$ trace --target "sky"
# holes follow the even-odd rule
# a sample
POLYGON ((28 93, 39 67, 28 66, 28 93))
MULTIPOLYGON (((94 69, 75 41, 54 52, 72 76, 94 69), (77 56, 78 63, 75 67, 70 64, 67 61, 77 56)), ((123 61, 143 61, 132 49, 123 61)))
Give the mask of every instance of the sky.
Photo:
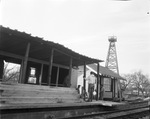
MULTIPOLYGON (((130 73, 141 70, 144 74, 148 74, 150 77, 150 12, 150 0, 131 0, 127 1, 111 0, 0 0, 0 25, 28 33, 33 36, 37 36, 50 41, 61 44, 70 49, 81 54, 94 58, 106 61, 109 45, 108 37, 112 36, 116 36, 117 38, 116 46, 118 62, 119 70, 120 74, 125 74, 130 73)), ((105 61, 99 65, 105 66, 105 61)))

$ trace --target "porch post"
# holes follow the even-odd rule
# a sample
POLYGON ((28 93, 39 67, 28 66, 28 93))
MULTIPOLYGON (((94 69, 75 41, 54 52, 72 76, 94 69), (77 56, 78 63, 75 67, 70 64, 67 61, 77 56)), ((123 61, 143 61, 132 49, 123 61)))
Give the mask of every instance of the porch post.
POLYGON ((41 86, 43 72, 43 64, 41 64, 41 69, 40 74, 39 83, 41 86))
POLYGON ((18 83, 22 83, 21 82, 23 75, 22 76, 23 72, 23 67, 24 63, 22 59, 21 63, 20 70, 19 80, 18 83))
POLYGON ((113 99, 115 95, 114 91, 115 93, 115 86, 114 88, 115 81, 114 83, 115 79, 116 78, 111 78, 111 80, 112 84, 111 82, 112 88, 112 99, 113 99))
POLYGON ((52 67, 53 61, 54 49, 52 49, 51 52, 49 64, 49 68, 48 77, 48 85, 50 86, 51 81, 51 77, 52 67))
POLYGON ((119 91, 119 97, 120 103, 122 98, 121 95, 121 88, 120 79, 118 79, 118 83, 119 91))
POLYGON ((26 71, 27 67, 28 59, 30 48, 30 43, 28 43, 27 46, 25 56, 23 63, 23 64, 22 74, 21 83, 25 83, 26 71))
POLYGON ((96 92, 96 100, 100 99, 99 98, 99 94, 100 82, 99 72, 99 68, 100 66, 98 62, 97 64, 97 85, 96 89, 97 87, 96 92))
POLYGON ((0 59, 0 81, 2 81, 4 73, 4 63, 3 59, 0 59))
MULTIPOLYGON (((101 76, 101 93, 100 94, 101 94, 101 100, 103 100, 104 97, 104 94, 106 92, 102 91, 102 88, 104 88, 104 76, 103 75, 101 76)), ((104 90, 104 89, 103 90, 104 90)))
POLYGON ((83 90, 84 94, 84 99, 85 101, 86 88, 86 79, 85 81, 86 77, 86 63, 84 61, 84 69, 83 82, 83 88, 84 92, 83 90))
MULTIPOLYGON (((70 84, 71 84, 71 80, 72 70, 72 58, 71 56, 70 60, 69 73, 69 78, 70 84)), ((71 86, 71 85, 70 85, 70 86, 71 86)))
POLYGON ((60 69, 59 65, 58 67, 56 79, 56 87, 58 87, 59 74, 60 69))
POLYGON ((101 101, 102 97, 101 90, 102 86, 101 88, 102 84, 102 75, 100 75, 100 81, 99 94, 99 98, 101 101))
POLYGON ((114 79, 114 99, 116 96, 116 79, 114 79))

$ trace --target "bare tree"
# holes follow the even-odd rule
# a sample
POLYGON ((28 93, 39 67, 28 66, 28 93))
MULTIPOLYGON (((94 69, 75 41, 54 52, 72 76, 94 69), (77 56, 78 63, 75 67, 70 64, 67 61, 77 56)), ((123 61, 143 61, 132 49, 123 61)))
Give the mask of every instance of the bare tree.
POLYGON ((132 74, 133 82, 133 88, 134 86, 137 90, 139 96, 140 92, 141 92, 144 97, 144 93, 146 89, 146 87, 150 85, 149 82, 149 80, 147 76, 142 73, 142 71, 137 71, 139 72, 135 72, 132 74))
POLYGON ((144 75, 142 81, 141 82, 140 91, 142 92, 143 96, 146 95, 146 96, 150 94, 150 81, 148 75, 144 75))
POLYGON ((15 65, 13 67, 9 67, 10 63, 5 63, 4 68, 4 73, 2 81, 5 82, 16 82, 14 83, 18 82, 19 78, 19 67, 15 65))
POLYGON ((139 71, 129 74, 125 74, 123 77, 127 80, 123 82, 121 82, 121 86, 123 91, 127 89, 131 91, 136 90, 137 92, 138 97, 140 94, 140 92, 141 92, 143 96, 150 94, 150 83, 148 75, 145 75, 141 72, 143 71, 139 71))
POLYGON ((124 91, 127 89, 131 88, 132 86, 133 78, 132 80, 132 75, 130 74, 125 74, 121 76, 125 78, 123 79, 127 79, 125 80, 123 80, 119 83, 121 83, 121 90, 124 91))

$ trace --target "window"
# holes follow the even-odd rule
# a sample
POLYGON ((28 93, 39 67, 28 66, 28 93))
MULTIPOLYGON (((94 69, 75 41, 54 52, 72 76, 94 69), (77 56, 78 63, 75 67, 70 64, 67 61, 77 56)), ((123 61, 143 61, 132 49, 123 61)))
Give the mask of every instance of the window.
POLYGON ((28 83, 31 83, 36 84, 36 75, 35 77, 36 72, 36 68, 31 67, 30 69, 30 73, 28 81, 28 83))
POLYGON ((104 78, 104 90, 107 91, 111 91, 111 78, 104 78))

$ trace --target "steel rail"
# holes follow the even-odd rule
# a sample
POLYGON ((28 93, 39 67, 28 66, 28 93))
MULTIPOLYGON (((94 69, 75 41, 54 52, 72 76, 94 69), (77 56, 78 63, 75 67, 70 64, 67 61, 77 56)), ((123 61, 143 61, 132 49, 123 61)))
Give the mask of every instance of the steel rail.
POLYGON ((149 106, 144 106, 146 107, 138 108, 128 109, 124 109, 112 111, 99 112, 95 113, 89 113, 91 114, 87 113, 89 114, 75 116, 69 117, 57 118, 60 119, 87 119, 89 118, 92 119, 90 118, 95 119, 93 118, 100 119, 114 119, 118 118, 120 119, 121 117, 125 117, 131 115, 129 116, 134 115, 137 113, 141 113, 146 112, 149 114, 150 114, 150 110, 149 106))

